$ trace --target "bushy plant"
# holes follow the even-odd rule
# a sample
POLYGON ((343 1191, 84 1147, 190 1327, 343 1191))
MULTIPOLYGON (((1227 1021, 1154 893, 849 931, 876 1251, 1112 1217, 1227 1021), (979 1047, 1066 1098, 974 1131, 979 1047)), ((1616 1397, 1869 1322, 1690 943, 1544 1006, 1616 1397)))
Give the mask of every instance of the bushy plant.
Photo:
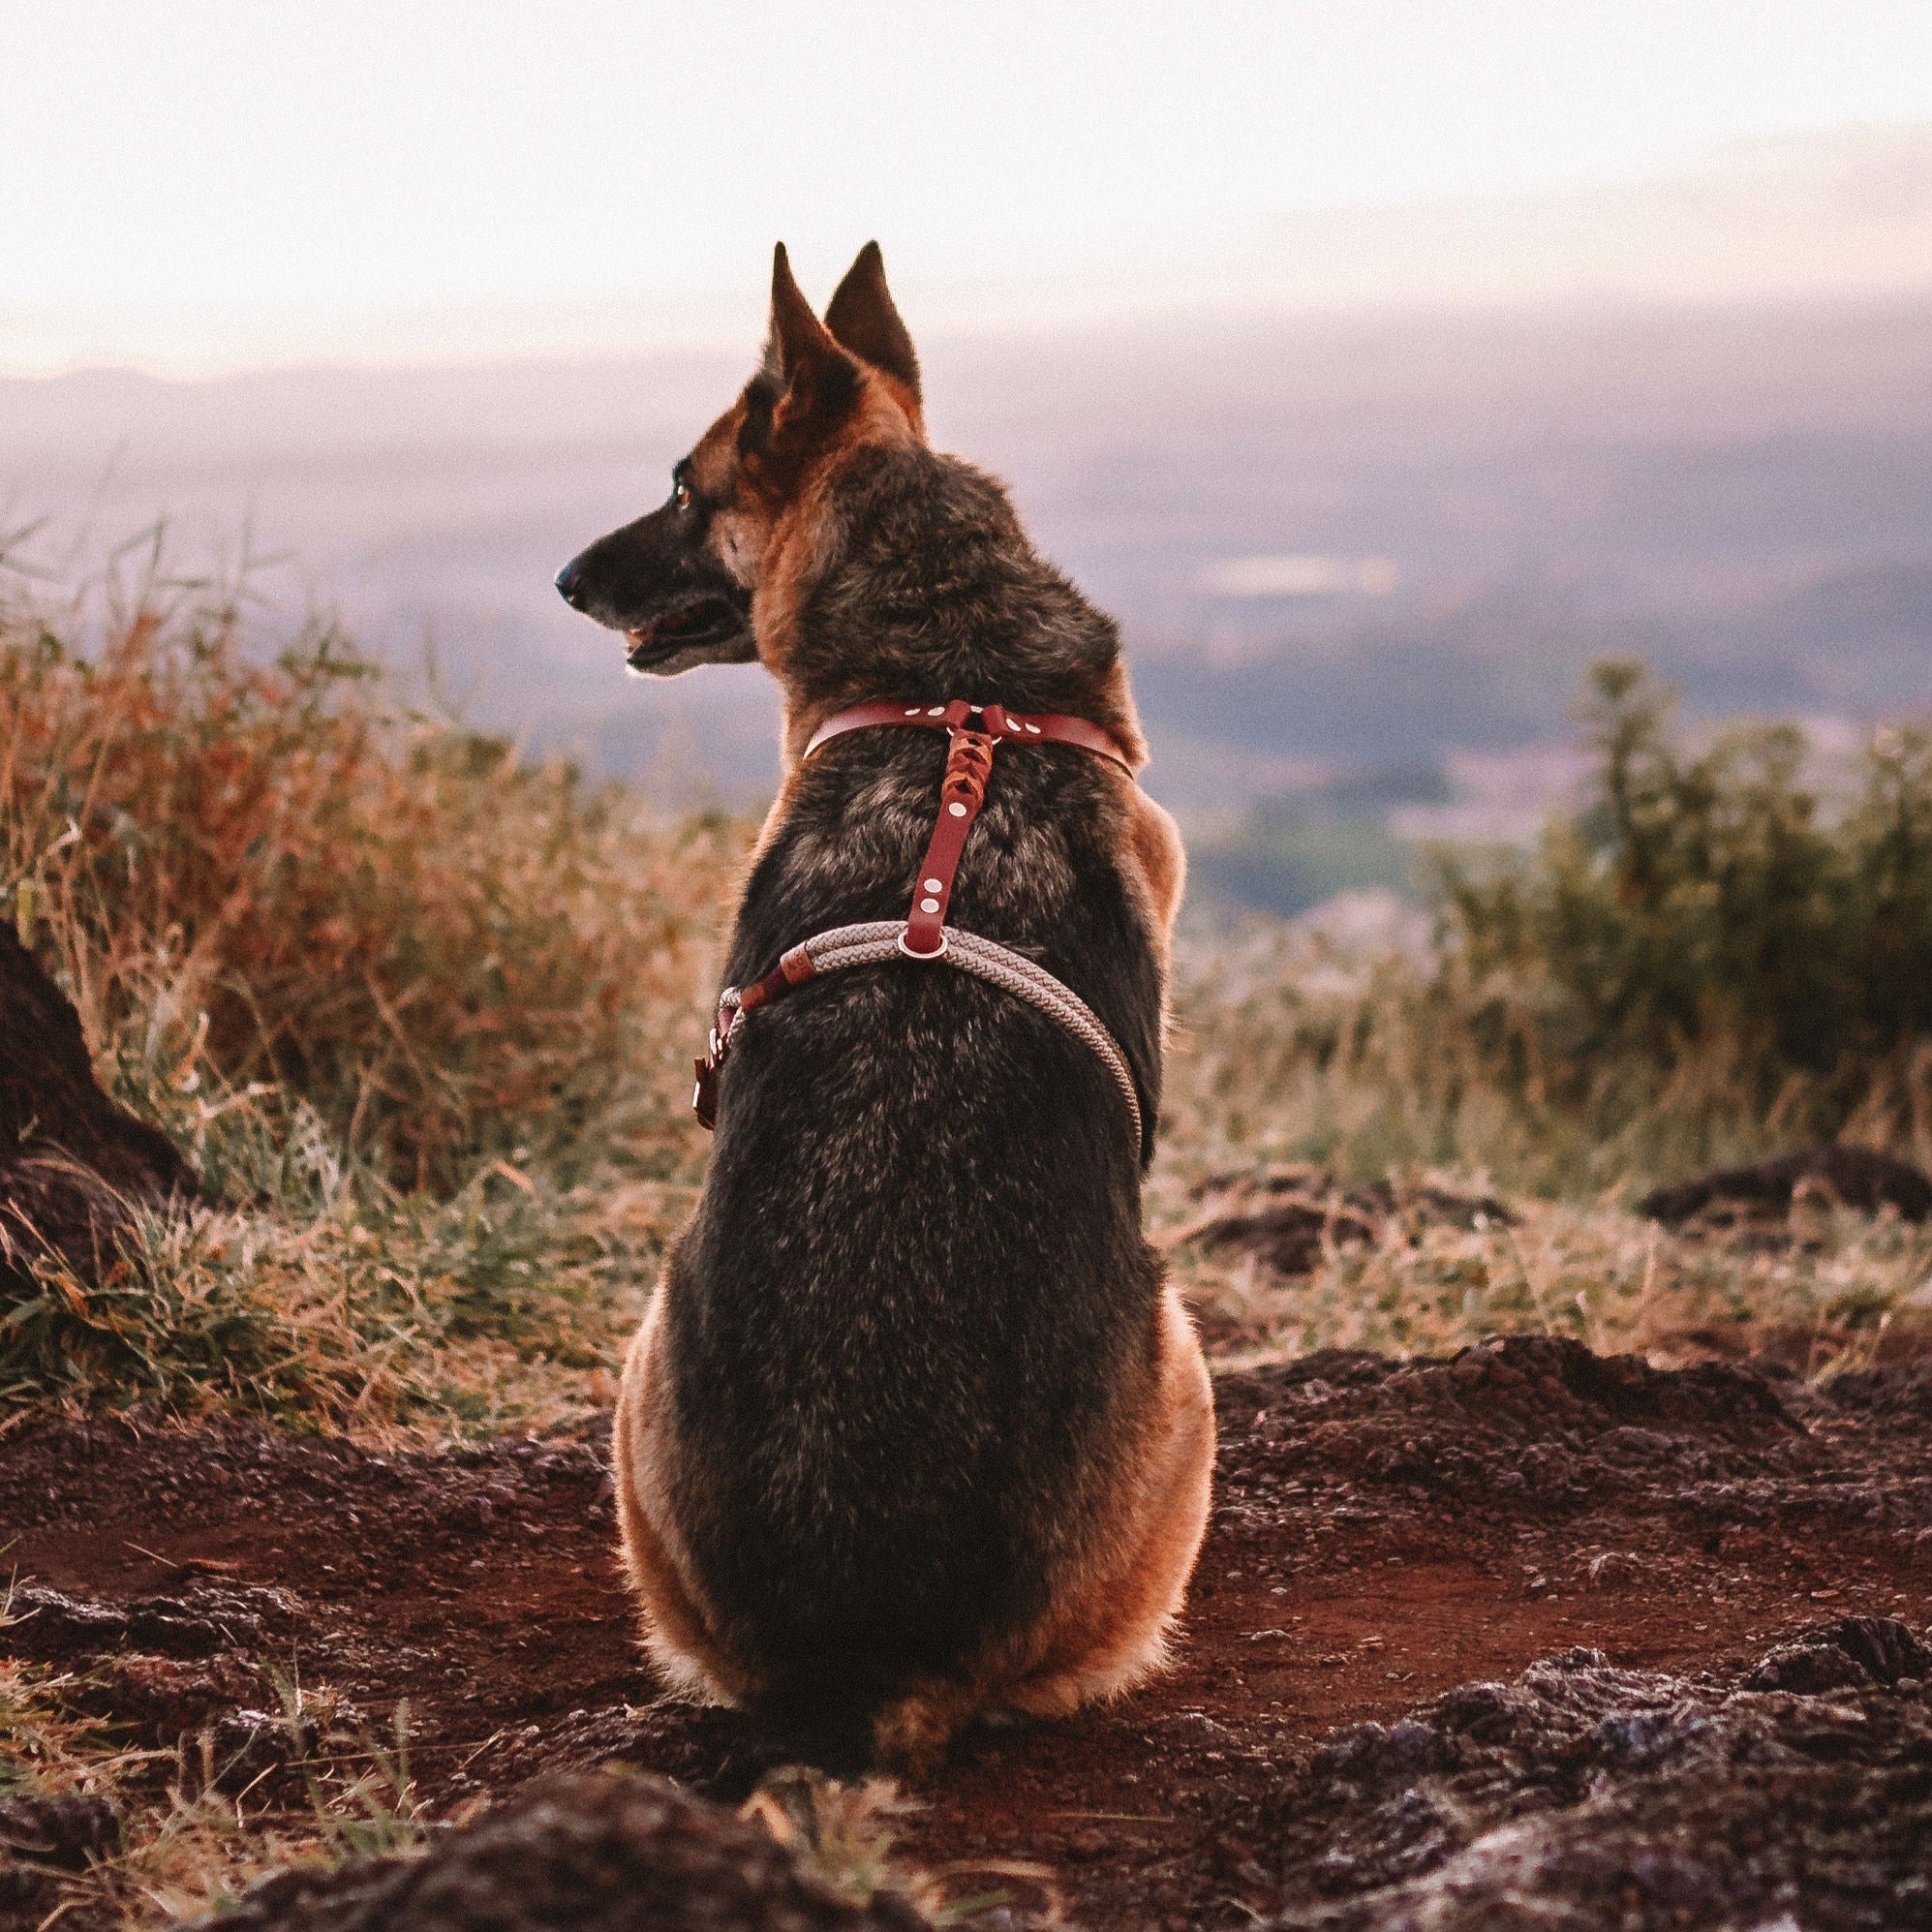
POLYGON ((1849 782, 1834 794, 1817 782, 1803 731, 1788 722, 1732 728, 1696 750, 1672 724, 1672 697, 1634 662, 1597 665, 1584 717, 1599 760, 1584 810, 1553 820, 1537 851, 1518 864, 1481 870, 1450 860, 1443 867, 1445 964, 1439 985, 1454 984, 1491 1060, 1518 1085, 1574 1105, 1614 1082, 1639 1094, 1698 1072, 1707 1089, 1730 1085, 1742 1111, 1782 1119, 1793 1132, 1836 1133, 1863 1109, 1867 1126, 1912 1127, 1932 1035, 1932 739, 1919 727, 1875 733, 1849 782))
POLYGON ((131 597, 52 610, 44 600, 0 608, 0 903, 76 1000, 104 1084, 169 1132, 199 1173, 203 1199, 191 1214, 142 1211, 120 1257, 87 1280, 50 1261, 0 1303, 0 1398, 155 1401, 177 1413, 239 1406, 301 1425, 444 1431, 569 1416, 608 1399, 607 1373, 695 1187, 702 1139, 688 1111, 690 1054, 708 1017, 722 911, 750 829, 714 815, 655 818, 640 796, 397 703, 386 681, 322 621, 271 656, 235 601, 148 580, 131 597))
POLYGON ((1336 961, 1320 942, 1258 930, 1248 951, 1183 946, 1166 1131, 1192 1169, 1264 1155, 1332 1161, 1355 1176, 1432 1166, 1486 1173, 1504 1186, 1568 1196, 1612 1188, 1631 1198, 1650 1181, 1823 1138, 1851 1137, 1932 1159, 1932 737, 1917 726, 1876 732, 1848 771, 1824 770, 1799 729, 1786 722, 1734 728, 1694 745, 1673 721, 1671 696, 1636 664, 1606 663, 1595 670, 1583 720, 1597 757, 1581 809, 1553 817, 1538 846, 1513 859, 1437 853, 1437 940, 1429 958, 1336 961))

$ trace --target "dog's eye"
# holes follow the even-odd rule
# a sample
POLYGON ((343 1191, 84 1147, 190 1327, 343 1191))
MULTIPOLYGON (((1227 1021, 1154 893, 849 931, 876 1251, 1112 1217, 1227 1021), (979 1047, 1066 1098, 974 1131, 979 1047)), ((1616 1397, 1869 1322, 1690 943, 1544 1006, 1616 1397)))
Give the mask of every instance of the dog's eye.
POLYGON ((690 508, 692 499, 692 493, 688 480, 682 475, 674 476, 673 500, 676 506, 680 509, 690 508))

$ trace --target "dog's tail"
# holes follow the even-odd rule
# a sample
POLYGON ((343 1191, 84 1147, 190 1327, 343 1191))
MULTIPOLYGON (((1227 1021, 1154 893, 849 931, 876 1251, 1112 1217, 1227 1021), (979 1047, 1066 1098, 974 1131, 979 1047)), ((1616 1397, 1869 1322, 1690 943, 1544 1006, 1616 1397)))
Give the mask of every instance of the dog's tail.
POLYGON ((760 1739, 760 1754, 768 1763, 801 1763, 846 1780, 879 1769, 922 1777, 937 1766, 956 1732, 971 1717, 980 1700, 972 1687, 959 1680, 888 1672, 843 1658, 792 1662, 775 1673, 751 1703, 751 1714, 760 1739))

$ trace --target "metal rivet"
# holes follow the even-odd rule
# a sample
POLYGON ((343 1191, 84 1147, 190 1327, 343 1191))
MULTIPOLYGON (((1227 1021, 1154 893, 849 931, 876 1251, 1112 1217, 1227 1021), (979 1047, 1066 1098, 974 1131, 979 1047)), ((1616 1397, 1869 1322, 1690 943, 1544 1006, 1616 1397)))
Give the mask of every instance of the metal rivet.
POLYGON ((929 897, 924 899, 920 903, 920 908, 923 913, 930 914, 936 913, 939 909, 939 903, 937 899, 929 897))
POLYGON ((930 893, 936 893, 942 890, 942 882, 935 878, 928 878, 924 883, 924 889, 930 893))
POLYGON ((951 815, 958 817, 963 817, 966 815, 966 808, 964 804, 955 802, 949 805, 948 810, 951 815))
POLYGON ((906 708, 905 715, 907 717, 915 717, 920 715, 920 707, 915 706, 906 708))
POLYGON ((926 715, 930 717, 943 717, 945 708, 939 705, 929 708, 926 715))
POLYGON ((1027 731, 1035 735, 1040 735, 1041 729, 1039 725, 1030 722, 1026 724, 1025 728, 1027 731))

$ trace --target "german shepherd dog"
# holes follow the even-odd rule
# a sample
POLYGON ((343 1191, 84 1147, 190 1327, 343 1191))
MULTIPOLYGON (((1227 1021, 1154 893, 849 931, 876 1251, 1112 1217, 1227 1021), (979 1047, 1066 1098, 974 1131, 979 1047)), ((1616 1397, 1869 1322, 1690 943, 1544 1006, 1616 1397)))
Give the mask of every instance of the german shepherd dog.
MULTIPOLYGON (((626 1368, 614 1433, 623 1555, 657 1668, 678 1691, 750 1710, 767 1733, 836 1770, 876 1763, 921 1771, 973 1716, 1060 1715, 1159 1671, 1205 1527, 1214 1443, 1211 1389, 1195 1332, 1142 1230, 1140 1193, 1159 1099, 1169 942, 1185 863, 1175 825, 1120 766, 1068 744, 1006 748, 965 852, 950 914, 959 927, 1025 954, 1080 995, 1118 1041, 1140 1097, 1142 1140, 1097 1055, 1034 1006, 962 971, 902 960, 828 975, 745 1020, 718 1075, 716 1145, 696 1215, 676 1243, 626 1368)), ((947 745, 935 731, 857 729, 806 755, 818 724, 860 701, 981 702, 1100 724, 1138 768, 1146 754, 1112 623, 1033 549, 997 481, 927 445, 916 353, 869 244, 818 320, 777 250, 764 364, 674 471, 668 502, 587 548, 557 580, 569 603, 629 638, 630 666, 654 674, 757 656, 782 687, 785 778, 753 849, 725 974, 746 986, 806 937, 849 922, 904 918, 934 824, 947 745)))

